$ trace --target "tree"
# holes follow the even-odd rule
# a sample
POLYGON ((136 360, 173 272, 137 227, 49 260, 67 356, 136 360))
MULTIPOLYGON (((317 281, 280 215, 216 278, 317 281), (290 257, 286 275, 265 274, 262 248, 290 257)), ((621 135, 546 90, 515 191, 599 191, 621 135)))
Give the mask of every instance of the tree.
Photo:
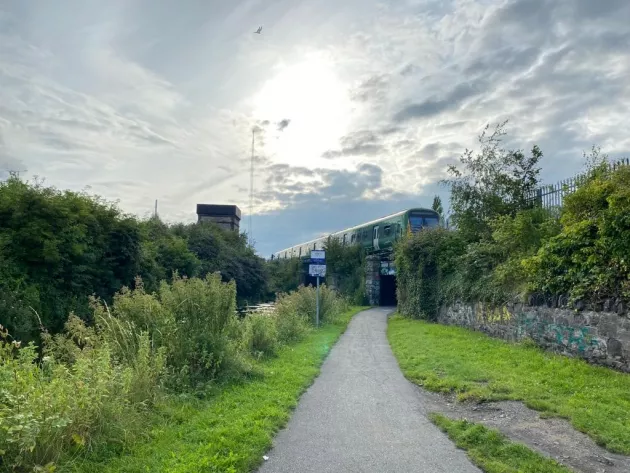
POLYGON ((329 237, 325 244, 327 272, 327 279, 334 280, 335 288, 341 293, 350 299, 354 304, 361 305, 366 303, 365 284, 365 253, 360 244, 344 245, 337 239, 329 237))
POLYGON ((533 203, 532 196, 538 186, 538 176, 540 172, 539 162, 543 155, 539 147, 534 145, 529 156, 518 150, 506 150, 501 147, 501 137, 507 134, 503 131, 506 121, 496 126, 491 135, 487 135, 488 125, 478 138, 482 149, 475 155, 472 150, 467 149, 460 158, 462 169, 454 165, 449 166, 448 171, 451 177, 442 182, 450 187, 454 223, 467 241, 477 241, 490 238, 492 231, 489 221, 501 215, 515 215, 518 211, 531 207, 533 203))
POLYGON ((0 184, 0 291, 5 310, 0 310, 0 323, 8 326, 15 336, 27 340, 37 337, 38 319, 29 324, 22 320, 25 313, 38 314, 44 326, 52 332, 60 330, 72 310, 79 316, 89 317, 88 296, 93 295, 103 298, 109 298, 124 285, 130 284, 140 267, 141 253, 141 235, 136 219, 122 213, 117 206, 98 197, 44 186, 39 182, 31 183, 22 181, 15 176, 0 184))
POLYGON ((438 213, 440 218, 440 222, 444 220, 443 212, 443 208, 441 199, 439 195, 435 195, 433 201, 432 205, 432 209, 438 213))
POLYGON ((250 303, 255 303, 266 297, 268 274, 263 259, 256 255, 253 249, 248 245, 246 235, 224 229, 211 222, 202 222, 194 224, 173 226, 173 230, 187 241, 188 248, 200 262, 199 271, 199 277, 205 277, 208 273, 220 272, 224 281, 235 280, 237 289, 237 297, 239 304, 250 303))

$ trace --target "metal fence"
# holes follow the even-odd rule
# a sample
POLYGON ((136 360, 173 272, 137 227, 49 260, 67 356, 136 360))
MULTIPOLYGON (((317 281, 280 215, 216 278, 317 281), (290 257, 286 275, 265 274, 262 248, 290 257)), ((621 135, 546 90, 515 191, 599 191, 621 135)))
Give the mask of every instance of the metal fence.
MULTIPOLYGON (((561 181, 555 184, 542 186, 529 194, 528 199, 537 205, 549 209, 556 209, 562 207, 565 196, 571 194, 588 180, 588 173, 583 173, 561 181)), ((608 164, 608 170, 613 171, 621 167, 630 165, 630 158, 625 158, 608 164)))

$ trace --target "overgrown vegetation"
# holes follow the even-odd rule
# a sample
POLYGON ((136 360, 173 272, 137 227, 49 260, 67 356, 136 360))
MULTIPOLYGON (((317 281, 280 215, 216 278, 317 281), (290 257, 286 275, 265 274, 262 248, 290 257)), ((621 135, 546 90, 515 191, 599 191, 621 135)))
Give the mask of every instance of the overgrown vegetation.
MULTIPOLYGON (((162 282, 158 291, 147 293, 140 279, 133 289, 124 288, 114 296, 112 304, 96 298, 91 299, 93 325, 89 326, 75 315, 70 315, 62 333, 43 335, 43 357, 39 359, 36 347, 32 342, 26 345, 14 340, 3 327, 0 336, 0 471, 29 470, 43 468, 50 470, 62 458, 84 455, 97 449, 118 452, 140 435, 147 426, 145 419, 157 404, 172 394, 183 393, 206 395, 217 382, 242 381, 252 374, 256 359, 272 356, 283 346, 301 340, 311 331, 315 310, 315 290, 309 287, 281 297, 278 303, 278 311, 269 315, 253 314, 240 321, 236 316, 236 283, 223 283, 219 274, 208 274, 204 279, 175 277, 171 283, 162 282)), ((334 324, 349 307, 335 292, 323 285, 321 311, 323 323, 334 324)))
POLYGON ((159 290, 161 281, 170 279, 175 271, 181 276, 202 278, 219 270, 223 281, 235 281, 239 303, 254 303, 268 296, 266 268, 264 263, 247 244, 246 236, 223 230, 214 224, 168 225, 156 218, 141 221, 120 211, 115 205, 95 196, 47 187, 40 182, 23 182, 14 176, 0 183, 0 321, 16 339, 24 341, 38 340, 40 324, 53 334, 61 331, 70 311, 89 323, 93 320, 88 297, 95 296, 110 303, 114 294, 124 286, 133 287, 136 276, 141 276, 147 291, 159 290))
POLYGON ((502 123, 488 136, 485 131, 480 137, 481 150, 476 154, 468 149, 460 159, 460 166, 449 166, 450 178, 443 182, 451 188, 452 221, 456 230, 429 229, 406 237, 397 246, 395 254, 398 271, 398 296, 400 313, 410 317, 435 320, 440 306, 460 302, 482 302, 497 306, 513 300, 527 301, 533 293, 549 299, 563 295, 571 303, 583 302, 601 304, 608 299, 628 300, 630 296, 629 269, 626 255, 630 246, 630 220, 626 216, 630 210, 630 169, 624 165, 613 171, 606 158, 595 147, 587 159, 589 171, 578 180, 578 190, 566 196, 562 209, 544 209, 538 196, 541 150, 534 145, 529 156, 518 150, 506 150, 500 145, 504 133, 502 123))
POLYGON ((630 454, 630 376, 601 367, 590 365, 583 361, 545 352, 531 344, 512 344, 492 338, 484 334, 457 327, 427 323, 397 316, 389 320, 388 339, 404 375, 411 381, 435 392, 456 393, 459 400, 473 400, 479 402, 494 400, 523 400, 528 407, 541 411, 544 415, 564 417, 577 429, 589 435, 600 445, 614 452, 630 454))
POLYGON ((310 332, 299 343, 289 346, 279 346, 276 357, 266 357, 252 362, 256 375, 244 382, 233 382, 215 389, 206 399, 170 398, 159 407, 159 416, 153 424, 149 440, 137 442, 121 456, 96 455, 64 465, 68 470, 78 473, 107 472, 139 473, 149 471, 189 472, 196 471, 243 473, 253 471, 262 460, 262 456, 271 446, 273 436, 287 421, 301 394, 311 383, 318 372, 322 361, 351 318, 361 308, 353 308, 335 317, 336 322, 310 332))
MULTIPOLYGON (((326 281, 353 304, 358 305, 363 305, 367 304, 365 290, 365 250, 359 245, 344 246, 340 241, 330 238, 325 242, 327 272, 326 281)), ((305 280, 307 266, 299 257, 289 259, 281 259, 268 262, 270 277, 270 297, 278 293, 282 293, 294 290, 305 280)))
POLYGON ((466 450, 469 456, 477 466, 487 473, 570 473, 571 470, 535 452, 523 445, 511 442, 498 431, 464 420, 457 421, 438 414, 432 414, 430 417, 431 421, 441 428, 458 447, 466 450))
POLYGON ((325 246, 326 254, 327 271, 331 276, 334 281, 335 287, 350 300, 353 304, 360 305, 365 305, 367 301, 365 290, 365 250, 359 245, 354 245, 344 246, 340 241, 329 238, 325 246))
POLYGON ((606 163, 602 163, 590 172, 585 183, 565 199, 561 220, 562 231, 552 238, 547 238, 535 256, 524 261, 523 265, 531 290, 550 295, 568 295, 570 301, 585 301, 601 305, 606 299, 615 298, 630 302, 630 262, 628 255, 630 248, 630 167, 623 166, 612 172, 606 163))

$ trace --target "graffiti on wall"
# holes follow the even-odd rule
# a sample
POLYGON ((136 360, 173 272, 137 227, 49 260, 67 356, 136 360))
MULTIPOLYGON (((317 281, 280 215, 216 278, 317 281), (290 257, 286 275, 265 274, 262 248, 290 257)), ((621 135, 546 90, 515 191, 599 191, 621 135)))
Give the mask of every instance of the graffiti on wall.
POLYGON ((546 340, 555 342, 558 345, 573 349, 583 354, 585 351, 594 349, 605 348, 604 343, 599 339, 592 336, 588 326, 578 327, 548 322, 529 317, 521 317, 517 322, 516 329, 518 338, 523 338, 528 335, 535 340, 546 340))

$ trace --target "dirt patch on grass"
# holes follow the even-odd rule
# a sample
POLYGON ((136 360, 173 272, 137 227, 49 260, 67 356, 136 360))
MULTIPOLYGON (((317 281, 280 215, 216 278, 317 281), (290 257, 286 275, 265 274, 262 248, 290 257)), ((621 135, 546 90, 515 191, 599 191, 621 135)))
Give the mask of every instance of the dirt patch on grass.
POLYGON ((541 418, 540 413, 528 408, 521 402, 511 401, 489 402, 480 404, 457 402, 453 396, 434 393, 418 388, 423 399, 424 408, 428 412, 438 412, 454 419, 465 419, 499 430, 513 441, 521 443, 542 454, 580 473, 630 473, 630 457, 611 453, 600 447, 588 436, 575 430, 567 420, 556 418, 541 418))

